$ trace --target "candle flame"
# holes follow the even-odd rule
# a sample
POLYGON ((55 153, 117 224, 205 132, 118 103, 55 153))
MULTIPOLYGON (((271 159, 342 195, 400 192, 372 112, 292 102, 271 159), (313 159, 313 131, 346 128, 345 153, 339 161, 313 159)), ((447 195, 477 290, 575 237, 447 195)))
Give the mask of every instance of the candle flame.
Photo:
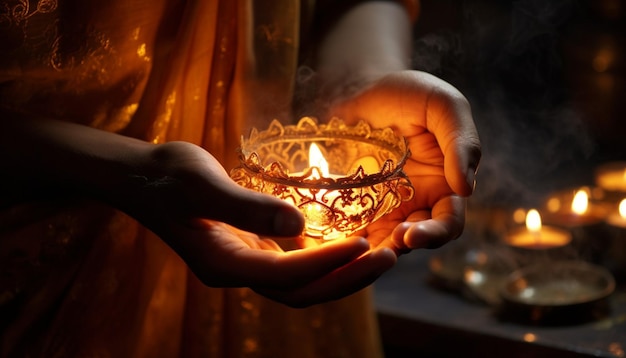
POLYGON ((621 201, 619 205, 619 213, 621 217, 626 219, 626 198, 622 200, 621 201))
POLYGON ((572 211, 577 214, 580 215, 584 214, 587 211, 588 207, 588 195, 586 191, 584 190, 580 190, 575 194, 571 207, 572 211))
MULTIPOLYGON (((325 177, 330 177, 328 162, 327 162, 318 146, 314 143, 312 143, 309 149, 309 167, 317 167, 321 173, 325 177)), ((320 179, 314 172, 312 175, 316 179, 320 179)))
POLYGON ((526 216, 526 226, 528 230, 534 233, 537 233, 541 231, 542 225, 541 218, 539 213, 536 209, 533 209, 529 210, 526 216))

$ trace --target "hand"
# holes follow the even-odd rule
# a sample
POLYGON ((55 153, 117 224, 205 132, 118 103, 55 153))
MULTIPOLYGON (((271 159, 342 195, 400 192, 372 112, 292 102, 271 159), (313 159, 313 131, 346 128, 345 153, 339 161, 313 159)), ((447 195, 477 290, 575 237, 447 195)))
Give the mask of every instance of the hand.
POLYGON ((276 198, 240 187, 230 179, 220 164, 205 150, 189 143, 172 142, 155 147, 150 157, 156 168, 147 170, 149 177, 139 191, 125 195, 127 211, 152 230, 175 250, 203 283, 212 287, 248 287, 269 298, 293 307, 302 307, 343 297, 366 287, 395 263, 396 257, 391 250, 383 248, 371 251, 367 240, 360 238, 339 241, 295 251, 285 252, 273 241, 258 235, 275 236, 294 236, 302 233, 303 217, 295 207, 276 198))
POLYGON ((466 197, 472 193, 475 185, 475 176, 481 155, 480 142, 472 117, 470 107, 464 96, 449 84, 429 74, 417 71, 402 71, 385 76, 357 96, 336 106, 332 113, 348 121, 364 120, 374 127, 391 127, 399 134, 408 139, 411 156, 403 169, 409 177, 415 190, 414 199, 402 203, 400 207, 366 228, 365 234, 373 246, 383 246, 391 248, 398 254, 414 249, 438 247, 462 234, 465 219, 466 197))
POLYGON ((300 307, 343 297, 366 286, 395 263, 396 257, 389 249, 369 250, 368 242, 361 238, 285 253, 273 241, 260 237, 297 236, 303 231, 303 217, 295 207, 276 198, 243 188, 231 180, 220 163, 205 150, 191 143, 173 142, 158 145, 80 125, 52 120, 34 120, 7 112, 7 118, 14 116, 16 120, 0 121, 0 150, 12 155, 0 156, 0 161, 7 175, 0 179, 2 194, 14 192, 18 194, 8 198, 17 202, 28 200, 35 194, 85 197, 103 201, 127 213, 152 231, 175 250, 202 282, 213 287, 249 287, 274 300, 296 307, 300 307), (25 199, 22 193, 29 193, 25 199))

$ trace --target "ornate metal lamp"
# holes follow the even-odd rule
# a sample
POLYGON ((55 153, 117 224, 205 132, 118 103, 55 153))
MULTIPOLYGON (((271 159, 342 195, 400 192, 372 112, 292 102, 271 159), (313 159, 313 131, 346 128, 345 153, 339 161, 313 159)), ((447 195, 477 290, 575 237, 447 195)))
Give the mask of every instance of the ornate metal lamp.
POLYGON ((378 219, 413 197, 414 189, 402 169, 410 153, 405 139, 395 135, 391 128, 374 129, 362 121, 351 127, 340 119, 334 118, 326 124, 318 124, 314 118, 304 117, 295 125, 283 125, 275 119, 265 131, 252 130, 248 138, 242 137, 239 150, 240 166, 231 171, 231 177, 242 186, 277 197, 294 205, 302 212, 305 218, 305 235, 313 238, 327 240, 343 238, 352 234, 378 219))

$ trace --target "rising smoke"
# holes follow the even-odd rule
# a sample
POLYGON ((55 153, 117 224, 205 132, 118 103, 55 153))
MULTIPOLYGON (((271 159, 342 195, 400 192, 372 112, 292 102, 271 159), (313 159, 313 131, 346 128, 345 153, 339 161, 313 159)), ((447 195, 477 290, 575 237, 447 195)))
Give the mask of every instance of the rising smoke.
MULTIPOLYGON (((437 75, 450 82, 462 91, 470 101, 483 146, 483 154, 476 192, 471 201, 482 206, 503 206, 535 204, 547 192, 557 186, 578 185, 573 181, 585 179, 567 174, 571 170, 581 170, 580 164, 590 157, 593 149, 592 141, 579 114, 570 101, 564 72, 562 46, 563 26, 578 8, 574 0, 553 0, 489 1, 468 0, 453 2, 460 21, 450 28, 428 29, 418 37, 415 47, 414 67, 437 75)), ((450 16, 450 14, 438 14, 433 16, 450 16)), ((425 6, 423 16, 429 10, 425 6)))

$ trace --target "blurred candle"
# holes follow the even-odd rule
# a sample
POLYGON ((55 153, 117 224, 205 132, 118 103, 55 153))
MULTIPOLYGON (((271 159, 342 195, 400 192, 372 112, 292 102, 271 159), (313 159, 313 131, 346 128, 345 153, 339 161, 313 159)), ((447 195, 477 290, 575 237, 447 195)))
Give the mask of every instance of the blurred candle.
POLYGON ((610 239, 610 244, 606 251, 603 264, 605 266, 611 271, 619 283, 626 282, 626 197, 619 202, 619 204, 616 209, 608 215, 606 222, 609 226, 608 235, 610 239))
POLYGON ((599 166, 596 170, 595 177, 596 185, 609 192, 626 192, 626 162, 612 162, 599 166))
POLYGON ((506 239, 507 243, 512 246, 521 248, 537 250, 547 249, 565 246, 571 242, 571 236, 568 231, 554 227, 542 225, 541 217, 539 213, 536 209, 530 209, 526 216, 526 227, 518 228, 510 232, 506 239))
POLYGON ((619 204, 616 212, 610 214, 607 218, 607 223, 612 226, 626 229, 626 198, 623 198, 619 204))
POLYGON ((562 228, 568 230, 572 237, 572 246, 577 252, 579 258, 594 262, 600 260, 606 250, 607 242, 604 223, 606 215, 606 208, 598 201, 591 202, 590 197, 593 192, 591 188, 587 187, 583 187, 576 190, 563 191, 553 195, 546 205, 547 211, 546 215, 544 219, 547 224, 562 228), (555 205, 555 201, 561 203, 559 206, 555 205))
POLYGON ((590 203, 589 196, 589 188, 579 188, 571 197, 571 191, 558 193, 551 196, 546 204, 547 213, 545 219, 546 223, 570 229, 583 226, 600 224, 603 220, 603 216, 599 207, 590 203))

